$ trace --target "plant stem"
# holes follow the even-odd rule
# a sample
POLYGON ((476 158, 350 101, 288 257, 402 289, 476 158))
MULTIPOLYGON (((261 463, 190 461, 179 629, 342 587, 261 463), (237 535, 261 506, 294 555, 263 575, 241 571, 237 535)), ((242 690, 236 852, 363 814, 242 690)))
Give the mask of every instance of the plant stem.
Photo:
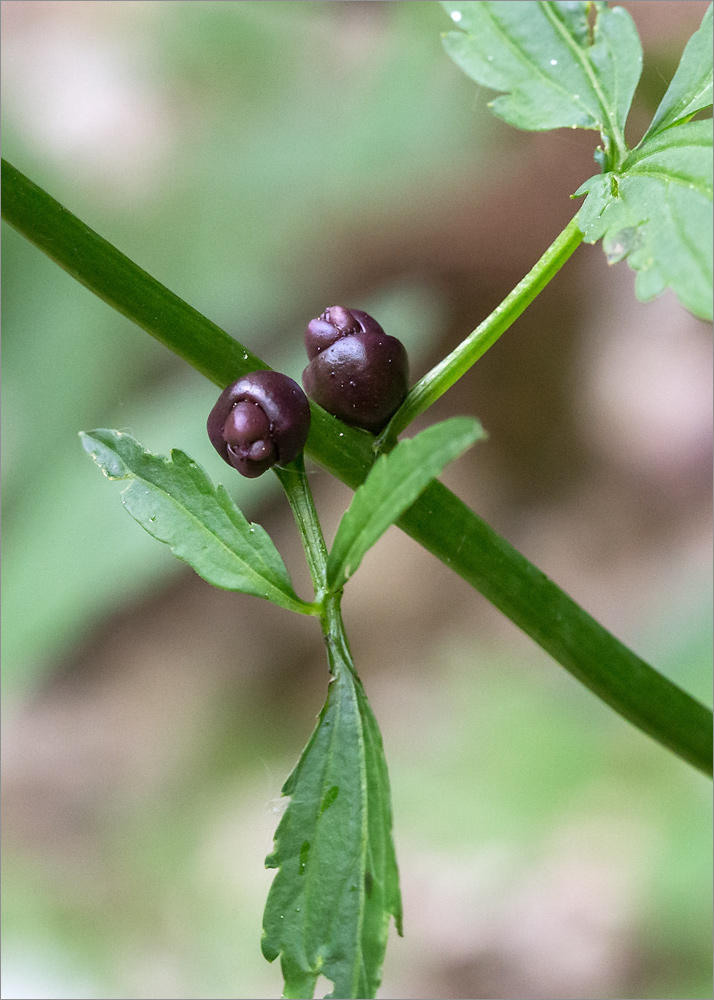
POLYGON ((630 722, 706 774, 712 775, 712 712, 650 666, 596 621, 558 586, 437 481, 433 481, 400 520, 397 525, 462 576, 592 692, 630 722))
POLYGON ((583 235, 577 226, 577 213, 534 266, 487 318, 450 353, 412 387, 403 403, 374 443, 375 452, 387 450, 395 443, 400 433, 418 416, 427 409, 464 375, 514 322, 567 261, 583 240, 583 235))
POLYGON ((299 530, 315 592, 315 603, 320 606, 322 619, 325 608, 325 596, 327 592, 326 572, 327 560, 327 549, 304 465, 303 457, 301 453, 292 463, 283 467, 276 466, 274 469, 285 492, 299 530))
POLYGON ((298 764, 282 791, 292 799, 276 833, 275 847, 269 866, 279 868, 269 895, 264 918, 263 953, 271 961, 280 953, 287 997, 312 997, 319 968, 334 982, 333 996, 372 999, 380 982, 390 916, 394 917, 398 932, 402 934, 402 909, 397 865, 392 836, 392 814, 388 772, 379 728, 354 665, 341 614, 342 591, 330 592, 326 585, 327 550, 301 455, 287 467, 273 467, 283 487, 299 529, 315 590, 330 675, 326 704, 298 764), (299 878, 304 869, 303 854, 309 848, 312 866, 320 865, 319 881, 299 878), (332 796, 338 795, 347 808, 336 817, 334 812, 323 817, 332 796), (302 867, 291 883, 290 866, 299 852, 302 867), (326 952, 329 957, 316 959, 316 966, 306 956, 321 956, 326 952))
POLYGON ((204 316, 168 290, 142 269, 3 159, 2 164, 2 217, 77 280, 114 308, 188 360, 200 372, 223 388, 242 375, 268 366, 204 316))
POLYGON ((315 600, 320 609, 320 621, 327 649, 330 672, 334 674, 344 664, 355 674, 354 666, 341 615, 341 591, 337 593, 328 592, 326 572, 328 553, 305 468, 303 456, 301 455, 288 466, 274 468, 285 492, 299 530, 315 591, 315 600))
MULTIPOLYGON (((400 527, 475 588, 608 705, 653 738, 705 773, 712 773, 712 712, 647 664, 609 632, 439 482, 432 482, 399 522, 400 527)), ((243 374, 267 365, 126 257, 7 162, 2 163, 2 217, 85 286, 159 340, 221 388, 243 374)), ((306 450, 337 478, 354 489, 364 480, 375 459, 371 434, 346 426, 313 404, 311 428, 306 450)), ((319 568, 319 548, 315 544, 313 566, 319 568)))
POLYGON ((347 667, 356 677, 357 674, 345 630, 341 612, 341 602, 342 592, 330 594, 326 596, 323 615, 321 621, 330 670, 333 675, 342 667, 347 667))

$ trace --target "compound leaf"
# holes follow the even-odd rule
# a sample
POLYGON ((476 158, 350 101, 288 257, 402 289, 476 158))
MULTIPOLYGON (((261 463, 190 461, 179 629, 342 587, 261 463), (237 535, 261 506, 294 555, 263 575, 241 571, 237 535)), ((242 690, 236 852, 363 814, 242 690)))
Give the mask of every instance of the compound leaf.
POLYGON ((635 292, 640 301, 650 300, 670 286, 684 307, 703 319, 712 320, 712 121, 690 121, 692 116, 712 103, 712 8, 710 4, 697 32, 690 38, 676 72, 642 142, 615 167, 584 182, 575 195, 588 194, 578 216, 578 225, 589 243, 602 238, 609 264, 625 259, 637 273, 635 292))
POLYGON ((328 558, 327 573, 328 587, 334 591, 339 590, 358 567, 367 551, 416 499, 434 477, 438 476, 445 466, 485 435, 479 421, 468 417, 455 417, 425 429, 413 438, 399 442, 393 450, 376 461, 363 484, 356 490, 351 503, 340 523, 328 558))
POLYGON ((713 40, 713 28, 712 5, 710 4, 703 18, 699 30, 689 39, 676 72, 665 94, 643 139, 644 142, 676 124, 686 121, 697 112, 705 109, 712 105, 713 81, 712 52, 713 40))
POLYGON ((446 34, 444 41, 447 52, 466 73, 481 84, 503 93, 490 104, 495 114, 514 126, 533 130, 563 127, 599 129, 604 145, 595 155, 604 172, 588 179, 575 194, 588 194, 577 221, 588 243, 601 239, 610 264, 625 258, 637 273, 635 289, 638 298, 646 302, 670 286, 688 310, 704 319, 712 319, 712 191, 711 122, 690 122, 691 117, 712 104, 712 5, 707 10, 698 31, 689 40, 677 70, 647 132, 635 151, 627 150, 623 129, 642 67, 642 52, 635 25, 626 10, 599 2, 490 2, 486 0, 445 1, 441 4, 461 30, 446 34), (588 10, 595 8, 595 24, 589 28, 588 10))
POLYGON ((204 470, 182 451, 173 450, 170 458, 150 453, 130 435, 114 430, 100 429, 80 434, 83 447, 109 479, 130 481, 121 494, 122 503, 129 512, 150 534, 171 547, 171 551, 211 584, 224 589, 238 591, 264 598, 282 607, 302 613, 313 613, 314 607, 300 600, 294 592, 286 567, 271 539, 261 526, 249 523, 222 485, 214 487, 204 470))
POLYGON ((349 654, 336 643, 329 645, 333 676, 319 721, 297 765, 283 787, 283 794, 292 798, 276 832, 274 849, 265 866, 278 869, 269 893, 264 916, 262 951, 269 962, 280 956, 285 985, 283 997, 312 998, 319 974, 334 983, 330 998, 373 998, 380 983, 390 918, 394 918, 401 934, 401 902, 397 864, 391 835, 392 817, 388 777, 380 733, 360 682, 350 665, 349 654))
POLYGON ((496 115, 515 127, 530 130, 547 130, 560 127, 595 129, 602 133, 606 149, 624 153, 623 127, 642 68, 642 53, 638 33, 630 16, 622 7, 609 8, 605 2, 595 2, 596 17, 592 31, 588 23, 588 2, 546 2, 527 0, 504 3, 485 0, 458 0, 441 4, 461 30, 447 33, 444 38, 445 50, 466 74, 484 86, 504 93, 489 104, 496 115))
POLYGON ((578 223, 587 241, 592 243, 601 238, 610 264, 625 259, 638 272, 635 287, 638 299, 646 302, 670 286, 684 307, 702 319, 712 319, 712 121, 682 123, 655 135, 629 154, 619 171, 593 176, 580 187, 575 195, 589 194, 578 215, 578 223))

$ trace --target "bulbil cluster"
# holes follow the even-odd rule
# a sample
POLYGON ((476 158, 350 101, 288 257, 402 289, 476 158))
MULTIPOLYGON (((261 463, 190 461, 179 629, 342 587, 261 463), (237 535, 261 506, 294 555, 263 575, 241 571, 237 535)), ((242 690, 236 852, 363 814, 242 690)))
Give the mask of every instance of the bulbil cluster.
POLYGON ((312 399, 329 412, 351 425, 363 428, 375 433, 381 430, 404 400, 408 390, 409 370, 406 350, 399 340, 386 334, 380 325, 368 313, 333 305, 309 323, 305 335, 305 344, 310 362, 303 373, 302 379, 305 390, 312 399))
POLYGON ((222 458, 245 477, 257 478, 275 464, 284 465, 295 459, 305 446, 310 426, 310 413, 309 404, 304 392, 294 380, 281 373, 269 370, 259 370, 243 376, 224 390, 209 415, 207 429, 210 440, 222 458))
MULTIPOLYGON (((404 400, 408 389, 408 360, 405 348, 399 340, 386 334, 379 324, 365 312, 334 305, 309 323, 304 337, 310 362, 303 373, 303 384, 308 395, 322 407, 348 424, 376 433, 382 429, 404 400)), ((275 465, 286 465, 304 449, 310 426, 309 400, 298 384, 286 375, 270 370, 259 370, 243 376, 224 390, 210 413, 207 423, 208 436, 222 458, 245 477, 256 478, 275 465)))

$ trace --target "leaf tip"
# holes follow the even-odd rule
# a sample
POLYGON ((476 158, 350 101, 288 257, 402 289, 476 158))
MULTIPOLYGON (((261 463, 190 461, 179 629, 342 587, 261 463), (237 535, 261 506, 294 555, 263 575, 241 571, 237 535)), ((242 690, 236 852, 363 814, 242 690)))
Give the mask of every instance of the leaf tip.
POLYGON ((95 435, 100 432, 94 431, 87 432, 81 431, 78 434, 82 446, 87 455, 96 463, 105 477, 109 479, 121 478, 120 473, 120 468, 115 459, 112 462, 112 457, 106 454, 106 450, 101 441, 95 435))

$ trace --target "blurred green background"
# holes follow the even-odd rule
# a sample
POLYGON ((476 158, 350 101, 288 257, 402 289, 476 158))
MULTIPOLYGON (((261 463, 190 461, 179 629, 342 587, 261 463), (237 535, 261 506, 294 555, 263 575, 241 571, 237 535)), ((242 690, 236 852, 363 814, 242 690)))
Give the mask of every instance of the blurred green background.
MULTIPOLYGON (((310 593, 298 540, 273 476, 235 483, 210 447, 203 428, 217 390, 3 225, 3 933, 4 997, 267 997, 280 995, 281 977, 259 954, 261 914, 272 874, 262 868, 280 812, 280 788, 310 732, 328 681, 315 625, 248 597, 213 591, 136 526, 78 444, 77 431, 103 425, 128 430, 154 452, 180 446, 230 487, 248 515, 270 529, 303 595, 310 593)), ((276 367, 300 378, 304 324, 332 303, 364 308, 408 345, 416 378, 478 324, 522 276, 574 213, 569 194, 594 171, 592 133, 520 134, 489 116, 486 99, 444 56, 439 37, 450 22, 434 2, 9 2, 2 3, 3 155, 130 257, 276 367)), ((402 870, 406 936, 388 947, 382 998, 711 997, 711 809, 707 781, 607 710, 446 568, 393 528, 368 557, 344 600, 357 665, 381 725, 392 776, 397 848, 402 870)), ((625 264, 608 271, 599 248, 583 247, 518 323, 435 408, 430 420, 465 411, 480 416, 491 437, 443 477, 451 487, 616 634, 693 694, 711 701, 711 335, 669 296, 642 307, 625 264)), ((642 134, 706 2, 629 3, 646 47, 645 69, 630 123, 632 140, 642 134)), ((349 497, 348 490, 315 468, 313 486, 329 537, 349 497)))

